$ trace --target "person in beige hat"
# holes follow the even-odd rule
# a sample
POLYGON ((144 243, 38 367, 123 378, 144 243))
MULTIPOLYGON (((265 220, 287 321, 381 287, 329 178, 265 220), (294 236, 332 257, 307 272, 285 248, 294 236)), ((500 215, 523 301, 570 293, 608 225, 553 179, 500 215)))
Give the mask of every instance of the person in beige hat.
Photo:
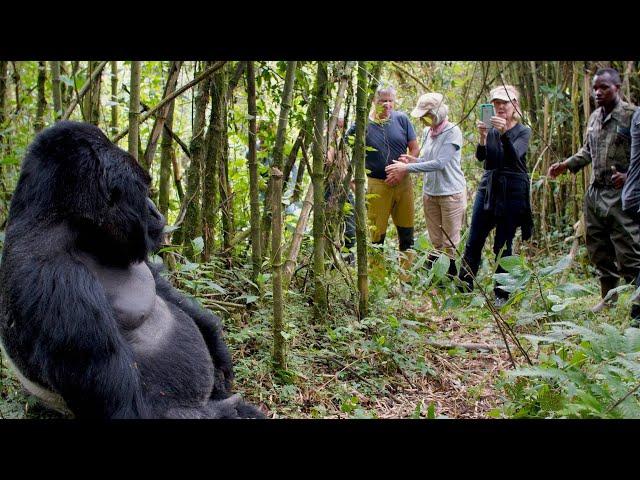
MULTIPOLYGON (((476 150, 476 159, 484 163, 484 172, 475 197, 469 234, 459 277, 473 290, 473 280, 479 269, 483 247, 491 231, 495 228, 495 236, 493 248, 496 259, 512 255, 512 243, 517 227, 521 228, 523 241, 531 237, 533 225, 529 194, 529 176, 526 160, 531 130, 519 122, 520 116, 519 93, 512 85, 500 85, 490 91, 490 100, 495 109, 495 115, 491 117, 489 127, 479 120, 477 124, 479 140, 476 150)), ((497 307, 503 305, 508 299, 509 293, 496 285, 494 289, 497 307)), ((498 264, 497 272, 504 272, 503 268, 498 264)))
MULTIPOLYGON (((406 154, 392 164, 386 167, 387 175, 392 176, 400 172, 424 173, 423 190, 423 204, 429 237, 435 249, 452 255, 460 241, 460 234, 467 205, 466 182, 461 166, 462 133, 458 127, 448 121, 448 107, 441 93, 431 92, 420 96, 416 106, 411 113, 412 117, 420 119, 425 126, 422 136, 422 145, 419 158, 406 154)), ((455 263, 451 261, 449 274, 456 276, 455 263)), ((431 263, 437 256, 430 255, 431 263)))

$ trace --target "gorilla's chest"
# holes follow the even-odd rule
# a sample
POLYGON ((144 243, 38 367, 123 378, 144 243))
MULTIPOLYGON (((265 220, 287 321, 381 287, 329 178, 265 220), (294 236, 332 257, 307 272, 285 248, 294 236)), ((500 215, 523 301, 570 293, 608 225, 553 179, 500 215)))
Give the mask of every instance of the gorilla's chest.
POLYGON ((156 293, 155 283, 152 273, 144 262, 133 264, 125 268, 107 267, 97 263, 91 256, 83 255, 81 259, 97 278, 104 289, 106 297, 114 312, 120 331, 135 347, 144 342, 148 348, 160 346, 175 327, 175 321, 165 303, 156 293))
POLYGON ((151 395, 160 395, 168 398, 175 397, 185 400, 200 400, 207 398, 212 389, 214 368, 208 349, 200 332, 192 319, 175 306, 167 303, 156 292, 155 279, 145 262, 133 264, 126 268, 106 267, 97 263, 93 258, 81 259, 94 274, 104 289, 106 297, 114 312, 120 333, 132 348, 147 391, 151 395))

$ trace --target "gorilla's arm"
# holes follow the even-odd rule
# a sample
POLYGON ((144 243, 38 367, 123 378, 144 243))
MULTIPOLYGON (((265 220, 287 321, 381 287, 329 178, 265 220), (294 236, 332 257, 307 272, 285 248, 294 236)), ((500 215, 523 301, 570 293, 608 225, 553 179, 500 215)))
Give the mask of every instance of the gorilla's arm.
POLYGON ((216 380, 212 394, 212 398, 223 398, 229 395, 234 377, 231 356, 223 338, 222 326, 219 318, 208 311, 199 306, 195 300, 188 298, 175 289, 167 280, 160 275, 163 265, 147 262, 156 282, 156 293, 164 300, 177 306, 194 320, 206 343, 213 361, 216 371, 216 380), (218 374, 222 372, 222 385, 220 384, 218 374))
POLYGON ((136 418, 149 416, 142 394, 138 371, 130 348, 120 335, 112 310, 99 283, 84 265, 67 254, 60 254, 44 262, 24 262, 14 278, 19 283, 12 291, 19 295, 16 302, 20 309, 21 324, 18 333, 26 350, 31 352, 30 360, 31 368, 39 369, 44 380, 63 397, 68 406, 78 418, 136 418))

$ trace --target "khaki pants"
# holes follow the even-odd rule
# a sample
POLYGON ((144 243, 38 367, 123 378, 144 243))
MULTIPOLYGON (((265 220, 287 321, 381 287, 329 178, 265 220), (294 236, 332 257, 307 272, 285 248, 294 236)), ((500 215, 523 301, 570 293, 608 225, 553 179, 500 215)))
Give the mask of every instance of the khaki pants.
POLYGON ((438 196, 432 196, 425 194, 423 197, 423 203, 426 222, 430 239, 435 249, 441 251, 445 251, 452 256, 460 241, 460 234, 467 206, 466 189, 458 194, 438 196), (442 232, 445 231, 447 235, 442 232))
POLYGON ((367 215, 371 233, 371 242, 376 243, 383 243, 385 237, 390 214, 394 223, 399 230, 400 244, 400 251, 411 247, 413 243, 412 234, 414 223, 413 185, 408 174, 400 183, 394 186, 388 186, 383 180, 368 177, 368 184, 367 193, 374 196, 369 197, 367 215), (411 228, 411 245, 406 244, 410 240, 402 238, 408 236, 402 234, 411 228))

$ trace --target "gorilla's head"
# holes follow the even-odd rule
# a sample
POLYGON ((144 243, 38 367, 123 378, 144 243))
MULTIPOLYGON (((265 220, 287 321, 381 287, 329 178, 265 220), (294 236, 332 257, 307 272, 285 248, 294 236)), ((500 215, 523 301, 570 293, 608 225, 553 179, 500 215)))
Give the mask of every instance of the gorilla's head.
POLYGON ((164 219, 148 196, 150 177, 132 156, 112 143, 99 128, 91 124, 67 121, 61 121, 40 133, 32 143, 23 163, 21 174, 11 207, 16 218, 22 210, 32 212, 29 216, 35 220, 66 221, 77 236, 77 244, 81 249, 97 255, 103 263, 120 265, 143 260, 149 251, 157 247, 161 241, 164 219))

